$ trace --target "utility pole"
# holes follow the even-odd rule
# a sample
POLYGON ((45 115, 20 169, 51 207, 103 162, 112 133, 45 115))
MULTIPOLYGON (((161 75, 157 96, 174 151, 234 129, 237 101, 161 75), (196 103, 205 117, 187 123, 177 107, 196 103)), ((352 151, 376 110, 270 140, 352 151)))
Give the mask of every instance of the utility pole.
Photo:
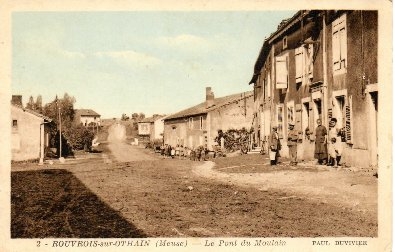
MULTIPOLYGON (((59 144, 60 142, 59 149, 59 159, 63 158, 62 157, 62 133, 61 116, 61 110, 59 105, 58 108, 58 112, 59 128, 59 144)), ((58 98, 56 103, 58 104, 58 98)))
POLYGON ((322 115, 322 122, 324 126, 328 128, 328 88, 327 67, 327 58, 326 41, 327 37, 326 30, 326 20, 325 22, 326 16, 325 11, 324 11, 322 19, 323 31, 322 46, 323 44, 323 82, 324 80, 323 87, 323 94, 322 115))

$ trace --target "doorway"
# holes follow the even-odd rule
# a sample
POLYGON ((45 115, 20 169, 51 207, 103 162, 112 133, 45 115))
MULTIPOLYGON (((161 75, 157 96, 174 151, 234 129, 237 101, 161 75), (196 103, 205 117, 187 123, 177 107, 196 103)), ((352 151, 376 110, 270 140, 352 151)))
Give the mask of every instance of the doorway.
POLYGON ((375 92, 371 92, 369 93, 370 97, 369 102, 370 106, 369 107, 369 113, 370 135, 370 143, 371 149, 370 153, 371 157, 371 164, 375 167, 378 163, 378 126, 377 124, 378 120, 378 93, 376 90, 375 92))

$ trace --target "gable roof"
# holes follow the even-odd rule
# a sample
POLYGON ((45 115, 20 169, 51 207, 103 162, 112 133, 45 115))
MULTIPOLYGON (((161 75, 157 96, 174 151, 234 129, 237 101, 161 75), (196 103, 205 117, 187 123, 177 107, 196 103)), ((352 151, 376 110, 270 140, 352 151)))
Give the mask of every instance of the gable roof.
POLYGON ((157 120, 159 119, 163 120, 166 116, 167 115, 156 115, 158 116, 153 116, 145 118, 137 122, 140 123, 153 123, 157 120))
POLYGON ((152 117, 148 117, 143 119, 139 121, 137 122, 139 123, 154 123, 154 118, 152 117))
POLYGON ((12 106, 19 109, 23 110, 23 111, 38 117, 45 120, 49 122, 52 122, 52 119, 35 111, 25 108, 22 107, 22 106, 15 104, 11 104, 11 106, 12 106))
POLYGON ((216 98, 214 100, 214 105, 210 107, 206 108, 206 102, 203 102, 199 104, 176 113, 168 116, 169 117, 164 118, 165 121, 168 120, 179 118, 187 117, 195 115, 204 114, 217 109, 226 105, 237 102, 246 98, 253 96, 253 91, 249 91, 247 92, 239 93, 222 97, 216 98))
POLYGON ((100 117, 100 114, 99 114, 91 109, 75 109, 75 115, 80 116, 96 116, 100 117))

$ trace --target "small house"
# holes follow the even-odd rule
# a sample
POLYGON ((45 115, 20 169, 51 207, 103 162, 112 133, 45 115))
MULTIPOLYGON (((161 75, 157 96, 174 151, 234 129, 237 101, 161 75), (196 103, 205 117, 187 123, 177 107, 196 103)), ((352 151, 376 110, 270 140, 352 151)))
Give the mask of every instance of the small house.
POLYGON ((52 122, 52 119, 36 112, 22 107, 20 102, 13 102, 11 105, 11 116, 10 120, 11 126, 11 150, 12 156, 11 160, 14 161, 39 160, 41 164, 44 159, 49 142, 49 129, 48 124, 52 122))

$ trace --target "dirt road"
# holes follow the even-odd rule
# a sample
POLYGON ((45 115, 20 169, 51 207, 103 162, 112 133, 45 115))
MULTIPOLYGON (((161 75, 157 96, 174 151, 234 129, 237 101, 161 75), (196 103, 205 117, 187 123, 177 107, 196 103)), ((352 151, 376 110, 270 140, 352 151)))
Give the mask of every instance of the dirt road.
POLYGON ((109 131, 108 143, 100 145, 104 153, 81 154, 88 158, 38 166, 34 164, 19 164, 12 167, 11 197, 12 207, 11 211, 12 231, 12 238, 55 237, 246 237, 355 237, 359 236, 378 237, 377 207, 377 179, 365 174, 340 171, 319 170, 301 166, 296 169, 285 165, 276 167, 264 166, 261 155, 246 155, 232 158, 228 157, 215 159, 215 168, 213 163, 178 159, 163 158, 149 150, 130 145, 125 140, 124 128, 115 124, 109 131))
MULTIPOLYGON (((224 183, 229 183, 241 186, 250 186, 262 191, 279 190, 287 192, 293 197, 307 197, 315 200, 319 202, 329 203, 355 209, 355 210, 377 214, 377 178, 364 174, 352 172, 348 172, 343 170, 327 169, 318 170, 313 168, 307 169, 296 168, 290 169, 285 167, 281 168, 266 167, 266 172, 253 173, 243 172, 228 172, 238 166, 215 169, 215 163, 209 161, 192 171, 197 175, 224 183)), ((257 157, 250 157, 252 159, 257 157)))
POLYGON ((125 126, 120 124, 113 124, 109 129, 108 142, 108 146, 111 152, 111 153, 118 162, 131 162, 136 161, 153 160, 157 159, 153 155, 149 155, 141 151, 141 147, 137 146, 133 146, 129 143, 126 140, 125 130, 125 126))

